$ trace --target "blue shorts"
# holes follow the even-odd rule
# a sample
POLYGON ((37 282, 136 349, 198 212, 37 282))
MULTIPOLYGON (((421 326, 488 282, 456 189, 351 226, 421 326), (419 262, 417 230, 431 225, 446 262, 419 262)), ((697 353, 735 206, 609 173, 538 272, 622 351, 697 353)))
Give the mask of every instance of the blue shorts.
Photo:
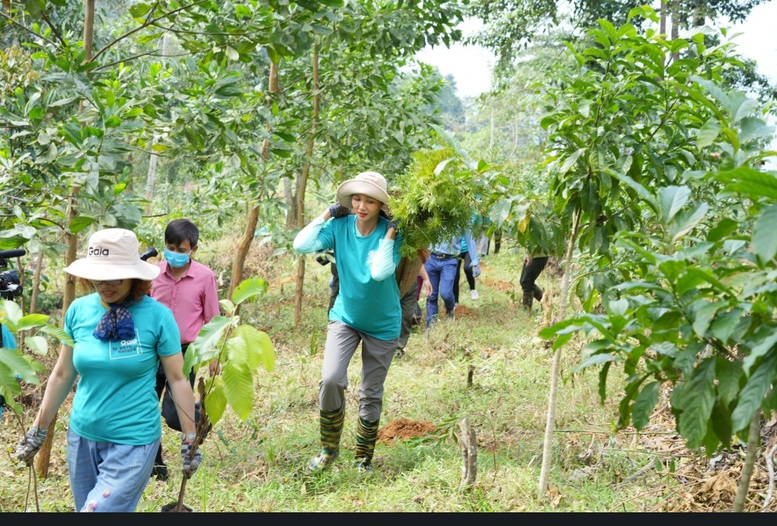
POLYGON ((74 497, 76 510, 90 512, 134 512, 150 478, 156 453, 161 441, 161 437, 150 444, 139 446, 125 445, 87 440, 68 428, 67 433, 67 459, 71 488, 74 497))

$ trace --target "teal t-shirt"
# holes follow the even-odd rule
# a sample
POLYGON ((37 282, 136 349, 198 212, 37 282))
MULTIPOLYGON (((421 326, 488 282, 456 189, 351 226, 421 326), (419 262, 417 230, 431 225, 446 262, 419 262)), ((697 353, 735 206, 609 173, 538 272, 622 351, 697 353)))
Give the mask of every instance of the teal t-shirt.
POLYGON ((15 350, 17 346, 14 335, 11 332, 5 325, 0 325, 2 333, 2 346, 3 348, 15 350))
POLYGON ((170 356, 181 352, 180 333, 171 310, 149 296, 145 296, 128 308, 135 326, 136 339, 113 342, 100 341, 92 335, 107 308, 102 305, 98 294, 94 293, 74 300, 66 312, 64 329, 74 339, 73 361, 80 378, 77 386, 70 418, 70 425, 77 434, 89 440, 109 442, 126 445, 146 445, 161 437, 161 420, 159 402, 155 387, 160 356, 170 356))
MULTIPOLYGON (((399 337, 401 326, 401 309, 398 286, 394 273, 379 282, 371 278, 370 264, 378 249, 380 241, 385 237, 389 221, 381 217, 375 230, 367 236, 361 236, 356 227, 356 216, 352 215, 345 218, 326 221, 317 238, 325 248, 332 248, 336 256, 339 279, 339 293, 329 315, 330 320, 340 321, 353 328, 381 340, 392 340, 399 337)), ((393 257, 394 265, 398 264, 401 257, 399 252, 402 242, 401 236, 397 236, 393 248, 393 257)))

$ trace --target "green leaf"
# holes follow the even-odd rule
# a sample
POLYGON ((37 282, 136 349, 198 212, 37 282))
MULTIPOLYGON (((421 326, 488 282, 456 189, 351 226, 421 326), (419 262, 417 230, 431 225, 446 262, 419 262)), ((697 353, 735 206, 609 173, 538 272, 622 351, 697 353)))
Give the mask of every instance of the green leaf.
POLYGON ((207 390, 206 398, 204 402, 208 416, 212 424, 215 425, 222 418, 227 406, 227 400, 223 382, 223 381, 219 375, 214 380, 209 390, 207 390))
POLYGON ((661 214, 661 218, 667 223, 672 220, 675 216, 686 204, 691 194, 690 188, 683 186, 671 186, 660 188, 658 192, 661 214))
POLYGON ((714 403, 715 362, 711 358, 701 362, 693 371, 682 389, 682 415, 679 421, 679 429, 682 436, 686 438, 689 448, 699 448, 707 432, 708 422, 714 403))
POLYGON ((246 421, 250 415, 253 404, 254 390, 254 382, 251 372, 246 364, 238 364, 228 361, 222 366, 222 373, 224 384, 224 390, 226 397, 228 403, 242 421, 246 421))
POLYGON ((640 392, 636 398, 632 412, 632 420, 634 427, 639 431, 649 424, 650 417, 658 400, 660 382, 654 381, 645 386, 640 392))
POLYGON ((17 326, 17 330, 28 330, 46 325, 49 317, 48 315, 38 314, 30 314, 21 318, 18 322, 17 326))
POLYGON ((756 253, 762 262, 766 262, 772 260, 777 252, 777 203, 776 203, 762 210, 757 219, 753 229, 752 240, 756 253))
POLYGON ((243 281, 237 286, 232 296, 232 300, 235 305, 238 305, 255 296, 263 294, 268 290, 268 284, 264 279, 257 277, 253 278, 250 278, 243 281))
POLYGON ((742 309, 735 309, 729 312, 723 312, 714 319, 710 326, 710 331, 713 336, 725 344, 729 344, 729 339, 738 325, 743 313, 742 309))
POLYGON ((20 376, 23 381, 29 383, 36 385, 40 385, 40 381, 34 369, 31 365, 19 351, 13 350, 7 350, 0 353, 0 363, 4 365, 14 376, 20 376))
POLYGON ((241 339, 246 349, 246 363, 252 371, 257 369, 261 364, 267 372, 272 372, 274 365, 274 354, 275 348, 268 334, 249 325, 243 325, 238 328, 236 336, 241 339))
POLYGON ((692 210, 684 212, 677 215, 676 220, 671 223, 669 231, 673 241, 677 241, 681 237, 692 230, 705 216, 709 208, 708 203, 701 203, 692 210))
POLYGON ((700 338, 705 339, 707 330, 713 319, 718 309, 723 308, 723 306, 716 302, 711 302, 704 299, 700 299, 693 304, 692 312, 694 333, 700 338))
POLYGON ((697 134, 697 148, 700 150, 713 144, 720 132, 722 128, 721 126, 715 117, 710 117, 698 131, 697 134))
POLYGON ((737 405, 732 414, 732 428, 737 433, 747 428, 754 413, 760 406, 767 391, 771 386, 772 379, 777 363, 777 352, 772 352, 756 369, 750 377, 741 392, 738 398, 737 405))
POLYGON ((722 171, 712 177, 726 184, 724 191, 732 193, 738 193, 747 196, 756 201, 762 198, 767 198, 773 201, 777 199, 777 175, 756 170, 747 166, 740 166, 733 170, 727 171, 722 171))
POLYGON ((82 215, 74 217, 69 226, 70 233, 77 233, 81 232, 96 222, 94 218, 82 215))

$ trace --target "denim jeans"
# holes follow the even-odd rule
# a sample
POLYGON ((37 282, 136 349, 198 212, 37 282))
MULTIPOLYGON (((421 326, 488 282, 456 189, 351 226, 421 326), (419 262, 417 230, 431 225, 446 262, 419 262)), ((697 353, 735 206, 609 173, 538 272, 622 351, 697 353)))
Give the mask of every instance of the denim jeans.
POLYGON ((438 259, 432 254, 427 260, 425 264, 425 268, 429 277, 433 291, 426 299, 427 328, 437 321, 439 312, 438 297, 442 298, 448 317, 453 317, 455 308, 454 283, 458 262, 458 258, 438 259))
POLYGON ((150 477, 156 453, 162 438, 143 446, 122 445, 109 442, 98 442, 82 438, 68 427, 67 434, 67 461, 71 487, 77 511, 98 512, 134 512, 150 477))

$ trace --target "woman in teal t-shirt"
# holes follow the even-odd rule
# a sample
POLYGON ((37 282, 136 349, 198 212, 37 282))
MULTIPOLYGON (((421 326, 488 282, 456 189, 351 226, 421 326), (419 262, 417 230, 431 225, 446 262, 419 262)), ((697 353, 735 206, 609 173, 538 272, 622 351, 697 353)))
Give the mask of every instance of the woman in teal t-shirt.
POLYGON ((194 396, 190 383, 184 374, 179 331, 171 310, 148 295, 152 281, 160 272, 159 267, 142 261, 138 254, 138 242, 134 232, 116 228, 98 231, 90 237, 87 256, 72 263, 64 271, 81 279, 81 284, 96 291, 73 301, 66 311, 64 329, 74 342, 73 347, 64 344, 49 378, 41 405, 30 430, 18 445, 15 456, 29 465, 45 440, 48 428, 78 378, 78 387, 74 396, 67 434, 67 464, 76 511, 111 512, 131 512, 135 510, 150 477, 162 432, 158 397, 155 391, 156 373, 161 360, 177 407, 183 431, 181 452, 184 476, 192 476, 203 458, 199 450, 189 455, 195 437, 194 396))
POLYGON ((359 390, 359 418, 357 424, 355 466, 359 471, 370 471, 382 408, 384 382, 398 345, 401 325, 401 306, 395 273, 400 257, 401 236, 397 236, 396 223, 380 216, 381 207, 389 201, 385 178, 377 172, 364 172, 340 185, 337 191, 337 204, 330 207, 300 231, 294 239, 294 249, 302 253, 313 253, 332 248, 336 255, 339 280, 339 292, 330 312, 319 393, 321 451, 309 462, 308 469, 312 472, 328 468, 338 456, 345 411, 345 390, 348 384, 347 368, 360 342, 362 347, 362 372, 359 390))

